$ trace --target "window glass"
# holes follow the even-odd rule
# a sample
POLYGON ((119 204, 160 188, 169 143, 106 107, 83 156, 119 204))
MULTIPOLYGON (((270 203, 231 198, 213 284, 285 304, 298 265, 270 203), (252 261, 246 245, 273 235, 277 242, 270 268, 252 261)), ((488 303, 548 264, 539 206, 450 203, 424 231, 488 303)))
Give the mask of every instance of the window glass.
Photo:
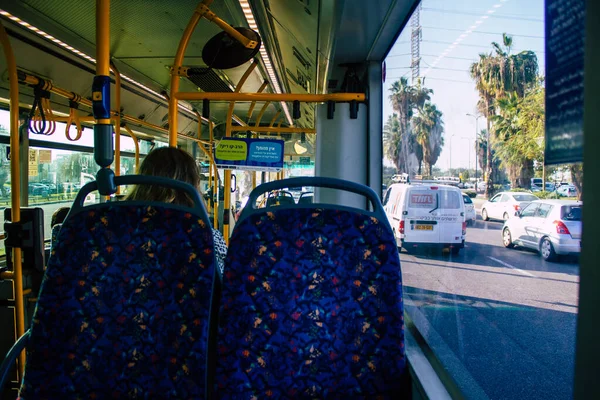
MULTIPOLYGON (((578 312, 579 270, 577 257, 563 257, 544 262, 537 248, 540 238, 537 222, 559 219, 557 204, 549 211, 545 205, 540 211, 547 219, 535 218, 537 203, 523 211, 525 218, 516 217, 511 202, 522 203, 522 209, 539 198, 553 195, 542 192, 545 182, 568 182, 582 189, 583 168, 581 164, 545 165, 545 122, 561 120, 559 115, 546 116, 546 89, 557 82, 560 74, 546 76, 546 60, 553 45, 545 40, 546 28, 559 26, 555 20, 545 24, 546 4, 565 2, 560 0, 505 1, 501 0, 423 0, 384 59, 387 73, 383 88, 383 183, 388 185, 394 175, 406 174, 414 185, 437 178, 450 184, 458 176, 462 182, 476 182, 476 190, 466 189, 480 217, 485 204, 488 220, 469 224, 462 238, 460 226, 438 223, 432 241, 465 241, 464 248, 439 251, 421 246, 400 250, 405 311, 421 334, 440 367, 459 388, 466 399, 570 399, 573 395, 576 321, 578 312), (503 227, 508 227, 513 243, 504 243, 503 227), (521 241, 515 248, 506 248, 515 242, 521 241), (502 221, 505 211, 510 218, 502 221)), ((560 208, 566 226, 576 237, 580 231, 577 221, 581 219, 581 207, 564 208, 560 208)), ((578 43, 580 30, 574 29, 559 46, 578 43)), ((583 245, 593 242, 594 238, 583 238, 583 245)), ((438 210, 438 217, 447 217, 443 211, 438 210)), ((558 109, 561 103, 559 98, 553 105, 558 109)))
POLYGON ((513 197, 516 201, 521 202, 531 202, 539 199, 539 198, 533 195, 523 194, 516 194, 518 195, 513 195, 513 197))
POLYGON ((435 207, 437 201, 436 198, 436 192, 429 190, 413 190, 408 192, 409 200, 409 208, 421 208, 430 209, 435 207))
POLYGON ((460 195, 456 191, 444 190, 439 190, 440 202, 440 209, 459 209, 461 204, 460 195))
POLYGON ((542 218, 546 218, 552 209, 552 205, 548 204, 540 204, 538 209, 537 210, 536 217, 542 218))
POLYGON ((473 202, 469 196, 465 195, 463 195, 463 199, 465 204, 473 204, 473 202))
POLYGON ((383 204, 384 206, 388 203, 391 191, 391 188, 387 190, 384 196, 383 204))
POLYGON ((503 202, 508 202, 510 199, 509 195, 505 194, 503 194, 500 201, 503 202))
POLYGON ((562 207, 561 208, 561 219, 569 221, 581 221, 582 210, 582 206, 564 206, 562 207))
POLYGON ((528 205, 522 210, 521 215, 521 217, 532 217, 536 215, 536 211, 539 206, 539 204, 537 203, 533 203, 528 205))

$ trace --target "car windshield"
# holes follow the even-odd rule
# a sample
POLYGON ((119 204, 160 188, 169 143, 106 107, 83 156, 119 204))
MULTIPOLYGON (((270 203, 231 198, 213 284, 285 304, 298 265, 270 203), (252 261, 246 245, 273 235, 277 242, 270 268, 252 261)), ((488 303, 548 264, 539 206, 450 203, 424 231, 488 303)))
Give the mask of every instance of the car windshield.
POLYGON ((538 197, 532 195, 524 194, 516 194, 518 195, 513 195, 513 197, 516 201, 521 202, 529 202, 533 201, 538 200, 538 197))
POLYGON ((464 203, 467 204, 471 204, 473 203, 470 197, 466 195, 463 195, 464 203))
POLYGON ((569 221, 581 221, 581 219, 582 207, 578 205, 573 205, 575 206, 563 206, 561 209, 561 219, 569 221))

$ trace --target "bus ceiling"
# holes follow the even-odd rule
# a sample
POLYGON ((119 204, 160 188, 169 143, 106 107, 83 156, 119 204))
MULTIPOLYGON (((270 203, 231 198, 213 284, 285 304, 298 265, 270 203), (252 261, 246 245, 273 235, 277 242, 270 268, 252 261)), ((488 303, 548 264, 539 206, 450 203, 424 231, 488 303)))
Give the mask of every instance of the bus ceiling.
MULTIPOLYGON (((234 27, 252 28, 260 34, 262 49, 254 58, 259 64, 247 78, 241 91, 245 93, 291 93, 295 94, 349 92, 357 87, 344 86, 344 78, 348 71, 359 74, 367 65, 366 61, 381 62, 418 2, 414 0, 373 0, 368 6, 373 12, 363 13, 364 2, 360 0, 332 1, 307 0, 270 2, 241 0, 212 1, 209 16, 199 22, 185 54, 184 65, 189 68, 187 78, 180 79, 180 92, 232 92, 248 68, 249 62, 230 69, 211 68, 203 57, 203 51, 207 43, 222 31, 222 27, 206 19, 221 19, 234 27)), ((111 0, 111 56, 123 76, 122 106, 125 113, 157 126, 167 127, 168 104, 167 95, 170 85, 170 69, 183 31, 192 14, 201 3, 197 0, 177 0, 154 2, 152 7, 139 7, 139 3, 126 0, 111 0)), ((55 85, 86 97, 90 97, 90 79, 94 72, 95 14, 92 2, 66 2, 59 0, 18 0, 2 4, 0 11, 12 41, 19 68, 41 78, 50 79, 55 85)), ((270 102, 261 114, 262 125, 315 128, 315 103, 301 103, 299 119, 292 120, 292 102, 270 102)), ((195 136, 198 113, 192 108, 202 109, 201 102, 180 102, 178 122, 179 132, 195 136)), ((235 104, 234 121, 254 125, 265 103, 239 102, 235 104)), ((212 102, 210 117, 216 124, 226 122, 228 102, 212 102)), ((54 96, 52 101, 57 110, 68 113, 68 101, 54 96)), ((22 103, 31 104, 33 100, 31 90, 22 90, 22 103)), ((0 97, 8 98, 8 83, 0 83, 0 97)), ((151 129, 140 127, 141 131, 162 138, 151 129)), ((2 59, 0 68, 6 68, 2 59)))

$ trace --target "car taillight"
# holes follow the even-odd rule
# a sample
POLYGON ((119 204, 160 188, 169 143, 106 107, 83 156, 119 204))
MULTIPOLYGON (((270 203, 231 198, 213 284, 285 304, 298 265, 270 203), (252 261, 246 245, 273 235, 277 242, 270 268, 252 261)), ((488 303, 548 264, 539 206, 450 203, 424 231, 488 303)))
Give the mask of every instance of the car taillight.
POLYGON ((521 208, 519 204, 515 204, 514 206, 514 210, 517 211, 519 211, 521 208))
POLYGON ((463 233, 461 234, 465 235, 466 233, 466 229, 467 225, 466 221, 463 221, 462 224, 462 231, 463 233))
POLYGON ((399 224, 399 232, 400 234, 404 234, 405 228, 405 224, 404 220, 401 220, 399 224))
POLYGON ((570 232, 566 225, 561 221, 557 221, 559 220, 553 222, 556 227, 557 233, 560 234, 570 234, 570 232))

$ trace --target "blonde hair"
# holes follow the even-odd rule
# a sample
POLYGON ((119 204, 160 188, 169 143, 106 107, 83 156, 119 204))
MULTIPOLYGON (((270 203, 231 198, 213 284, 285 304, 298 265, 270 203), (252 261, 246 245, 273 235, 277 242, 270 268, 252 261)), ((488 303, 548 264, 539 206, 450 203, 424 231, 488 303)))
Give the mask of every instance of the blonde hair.
MULTIPOLYGON (((200 172, 195 160, 190 154, 183 150, 173 147, 162 147, 153 150, 145 157, 140 167, 139 174, 169 178, 190 184, 199 191, 200 183, 200 172)), ((190 196, 184 192, 156 185, 136 185, 127 197, 127 200, 150 201, 154 201, 189 206, 194 206, 193 202, 190 196)))

